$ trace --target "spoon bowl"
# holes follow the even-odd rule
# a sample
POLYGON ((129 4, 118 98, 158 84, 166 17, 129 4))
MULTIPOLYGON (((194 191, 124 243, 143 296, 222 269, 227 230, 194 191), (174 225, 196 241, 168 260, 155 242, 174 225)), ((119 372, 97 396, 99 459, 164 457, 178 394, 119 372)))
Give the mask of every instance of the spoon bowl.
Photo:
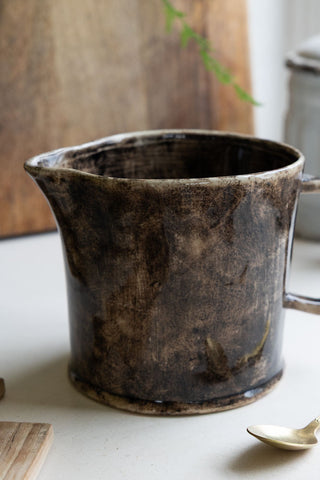
POLYGON ((296 429, 273 425, 254 425, 247 428, 248 432, 259 440, 271 446, 282 449, 289 450, 302 450, 310 448, 316 445, 318 442, 316 435, 315 435, 320 426, 320 417, 313 420, 304 428, 296 429))

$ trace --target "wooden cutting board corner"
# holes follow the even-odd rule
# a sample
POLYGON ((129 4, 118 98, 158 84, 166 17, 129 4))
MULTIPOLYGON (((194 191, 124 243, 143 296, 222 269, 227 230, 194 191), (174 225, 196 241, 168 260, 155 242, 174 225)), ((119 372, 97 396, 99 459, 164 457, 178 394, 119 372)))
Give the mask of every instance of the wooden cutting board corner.
POLYGON ((43 423, 11 422, 0 421, 0 480, 34 480, 37 476, 44 462, 53 441, 53 428, 51 424, 43 423))
MULTIPOLYGON (((0 169, 0 238, 55 229, 53 217, 44 198, 23 169, 23 162, 32 156, 61 147, 81 144, 110 134, 149 129, 192 128, 234 131, 244 133, 253 133, 253 105, 238 99, 232 87, 220 83, 213 74, 205 69, 195 42, 191 41, 187 48, 181 49, 179 21, 170 34, 166 31, 162 0, 119 1, 115 0, 57 0, 53 1, 25 0, 0 1, 0 23, 1 27, 0 70, 0 169)), ((233 74, 243 89, 250 91, 250 72, 247 27, 246 0, 174 0, 175 7, 185 12, 187 21, 195 31, 208 38, 223 66, 233 74)))

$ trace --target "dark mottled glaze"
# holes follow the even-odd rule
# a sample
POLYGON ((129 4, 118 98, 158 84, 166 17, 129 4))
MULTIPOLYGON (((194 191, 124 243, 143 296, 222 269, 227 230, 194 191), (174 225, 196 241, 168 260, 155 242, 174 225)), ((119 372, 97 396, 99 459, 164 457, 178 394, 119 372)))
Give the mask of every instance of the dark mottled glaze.
POLYGON ((301 182, 304 159, 296 150, 287 146, 242 136, 201 131, 158 131, 115 136, 75 148, 65 149, 31 159, 24 165, 49 200, 62 236, 65 257, 69 305, 71 340, 70 375, 76 386, 91 397, 117 407, 140 412, 162 414, 206 413, 235 407, 252 401, 266 392, 281 377, 282 365, 283 298, 287 260, 290 255, 295 210, 301 182))
POLYGON ((0 380, 0 400, 4 397, 5 393, 5 384, 3 379, 1 377, 0 380))

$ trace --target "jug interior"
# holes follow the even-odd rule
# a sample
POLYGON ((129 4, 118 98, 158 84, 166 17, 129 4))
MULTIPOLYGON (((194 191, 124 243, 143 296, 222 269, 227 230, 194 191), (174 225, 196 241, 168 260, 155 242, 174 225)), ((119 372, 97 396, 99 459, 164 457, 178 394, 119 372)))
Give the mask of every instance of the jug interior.
POLYGON ((112 145, 106 143, 104 148, 100 143, 98 148, 89 147, 82 150, 72 150, 66 153, 61 159, 58 166, 64 168, 69 168, 102 176, 135 179, 165 179, 202 178, 222 176, 231 176, 258 173, 282 168, 296 161, 299 157, 298 153, 286 146, 262 140, 219 135, 180 134, 176 135, 152 137, 131 137, 122 142, 112 145))

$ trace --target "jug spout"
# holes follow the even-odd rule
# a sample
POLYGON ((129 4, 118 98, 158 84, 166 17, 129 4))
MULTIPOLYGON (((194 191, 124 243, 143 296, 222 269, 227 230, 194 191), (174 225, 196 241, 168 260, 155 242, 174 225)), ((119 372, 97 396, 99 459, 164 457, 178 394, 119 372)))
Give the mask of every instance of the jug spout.
POLYGON ((59 162, 64 154, 65 149, 61 149, 42 154, 29 159, 24 163, 24 168, 29 175, 38 183, 38 179, 43 178, 47 176, 52 176, 53 172, 56 171, 57 167, 59 166, 59 162))
POLYGON ((59 228, 60 222, 64 216, 59 205, 58 199, 61 194, 61 184, 64 183, 64 178, 67 182, 65 172, 61 167, 61 159, 64 154, 65 148, 51 152, 45 153, 27 160, 24 165, 24 169, 36 183, 44 195, 49 204, 49 205, 59 228))
POLYGON ((65 152, 65 149, 61 149, 42 154, 34 157, 26 161, 24 165, 25 170, 37 184, 46 198, 58 224, 57 211, 58 205, 57 207, 55 200, 56 195, 59 195, 59 186, 65 176, 65 172, 61 167, 61 160, 65 152))

